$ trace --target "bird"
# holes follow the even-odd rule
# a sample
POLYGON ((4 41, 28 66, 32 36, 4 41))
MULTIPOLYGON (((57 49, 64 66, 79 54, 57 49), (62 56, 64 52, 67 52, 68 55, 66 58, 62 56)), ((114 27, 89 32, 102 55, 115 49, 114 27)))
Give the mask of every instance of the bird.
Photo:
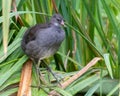
POLYGON ((50 57, 51 56, 53 56, 58 50, 60 46, 65 38, 65 32, 62 26, 64 26, 64 20, 62 16, 58 13, 55 13, 51 18, 49 22, 42 24, 37 24, 29 28, 28 29, 24 34, 22 39, 21 44, 22 49, 27 56, 34 61, 37 62, 37 66, 38 68, 41 62, 41 60, 43 60, 50 57))

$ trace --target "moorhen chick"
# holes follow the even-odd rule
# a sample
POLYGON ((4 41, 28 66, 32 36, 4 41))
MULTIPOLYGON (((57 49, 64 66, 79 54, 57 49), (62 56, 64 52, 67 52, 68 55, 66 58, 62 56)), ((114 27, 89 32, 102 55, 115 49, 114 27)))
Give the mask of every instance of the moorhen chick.
MULTIPOLYGON (((59 48, 61 44, 65 37, 65 33, 64 30, 63 30, 61 25, 64 25, 63 17, 59 14, 54 14, 51 19, 50 22, 43 24, 38 24, 28 29, 25 33, 22 39, 21 46, 25 54, 29 57, 34 61, 37 63, 37 69, 38 69, 41 62, 41 60, 42 60, 51 56, 55 54, 59 48)), ((37 70, 37 72, 40 76, 39 70, 37 70)))

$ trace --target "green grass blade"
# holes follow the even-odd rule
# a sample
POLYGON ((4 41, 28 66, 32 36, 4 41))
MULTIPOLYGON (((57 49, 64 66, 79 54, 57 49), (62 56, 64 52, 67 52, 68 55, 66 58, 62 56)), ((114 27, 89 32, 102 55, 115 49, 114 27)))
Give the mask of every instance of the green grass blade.
POLYGON ((9 14, 10 16, 9 12, 10 14, 11 4, 11 0, 2 0, 2 7, 3 11, 2 9, 3 19, 3 38, 4 52, 6 56, 7 50, 8 40, 9 26, 9 14), (6 5, 7 3, 7 7, 6 5))
POLYGON ((107 67, 109 73, 112 79, 113 79, 113 76, 112 67, 110 63, 109 54, 105 54, 103 55, 105 62, 105 63, 107 67))
POLYGON ((14 41, 11 45, 8 46, 8 51, 7 56, 4 56, 4 52, 2 51, 0 51, 0 64, 2 62, 13 52, 20 46, 21 39, 19 37, 18 39, 14 41))
POLYGON ((96 85, 89 89, 85 95, 86 96, 93 96, 93 95, 98 88, 99 88, 100 84, 96 84, 96 85))
POLYGON ((8 78, 15 72, 20 68, 21 68, 22 64, 28 59, 25 55, 23 57, 18 60, 18 62, 13 65, 10 69, 5 72, 7 73, 2 74, 0 80, 0 86, 5 83, 8 78))

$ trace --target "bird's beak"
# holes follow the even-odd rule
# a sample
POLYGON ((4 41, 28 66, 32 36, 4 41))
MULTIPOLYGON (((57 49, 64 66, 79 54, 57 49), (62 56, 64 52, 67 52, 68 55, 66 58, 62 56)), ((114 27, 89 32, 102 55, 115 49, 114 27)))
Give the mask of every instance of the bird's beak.
POLYGON ((64 20, 62 20, 61 23, 61 25, 66 26, 64 24, 64 20))

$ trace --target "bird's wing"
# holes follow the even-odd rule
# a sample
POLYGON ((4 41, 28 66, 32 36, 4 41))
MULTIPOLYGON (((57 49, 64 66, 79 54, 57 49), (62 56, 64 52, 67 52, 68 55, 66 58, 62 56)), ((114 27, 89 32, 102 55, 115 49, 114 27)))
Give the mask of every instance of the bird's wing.
POLYGON ((38 24, 28 29, 25 33, 22 40, 21 45, 22 49, 25 50, 26 49, 26 45, 30 42, 34 40, 35 40, 37 35, 35 35, 39 32, 41 32, 36 30, 41 30, 50 26, 50 24, 48 23, 46 24, 38 24))
POLYGON ((49 27, 49 24, 38 24, 28 29, 25 33, 23 39, 24 37, 25 41, 26 44, 33 40, 35 40, 37 35, 35 35, 39 32, 41 31, 40 30, 41 30, 45 28, 49 27), (38 32, 37 30, 38 30, 39 30, 38 32))

